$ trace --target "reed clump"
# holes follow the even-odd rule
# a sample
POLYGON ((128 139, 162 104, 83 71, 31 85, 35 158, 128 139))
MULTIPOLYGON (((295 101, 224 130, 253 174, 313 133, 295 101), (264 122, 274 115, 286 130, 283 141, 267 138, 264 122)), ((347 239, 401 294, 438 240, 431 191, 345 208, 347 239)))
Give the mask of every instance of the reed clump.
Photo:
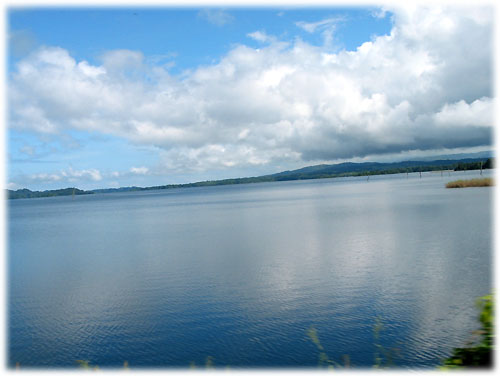
POLYGON ((458 180, 450 182, 446 184, 446 188, 457 188, 474 187, 478 187, 493 186, 494 182, 492 178, 486 177, 488 178, 478 178, 466 180, 458 180))

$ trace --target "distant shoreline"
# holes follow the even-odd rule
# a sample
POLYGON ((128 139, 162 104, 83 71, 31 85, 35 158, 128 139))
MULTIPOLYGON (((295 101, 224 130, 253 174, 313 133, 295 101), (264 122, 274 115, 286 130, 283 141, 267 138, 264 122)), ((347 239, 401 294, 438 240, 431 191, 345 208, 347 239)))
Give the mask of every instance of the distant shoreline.
POLYGON ((35 198, 62 196, 71 196, 101 193, 110 193, 155 190, 209 186, 245 184, 282 181, 305 180, 358 176, 382 175, 403 173, 426 172, 440 172, 468 170, 491 169, 494 163, 493 158, 467 158, 456 160, 410 161, 387 163, 370 162, 358 163, 344 163, 329 165, 316 165, 290 171, 285 171, 274 174, 255 177, 237 178, 205 181, 181 184, 171 184, 147 187, 131 187, 96 189, 87 191, 72 187, 61 189, 41 191, 32 191, 26 188, 17 190, 6 190, 8 199, 35 198))

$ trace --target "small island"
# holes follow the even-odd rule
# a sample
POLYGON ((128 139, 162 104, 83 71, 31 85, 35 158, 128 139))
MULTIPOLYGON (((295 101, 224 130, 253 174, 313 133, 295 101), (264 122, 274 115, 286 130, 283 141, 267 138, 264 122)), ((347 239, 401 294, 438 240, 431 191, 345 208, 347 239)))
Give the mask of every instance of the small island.
POLYGON ((476 187, 480 187, 493 186, 494 182, 492 178, 487 177, 485 178, 479 178, 464 180, 458 180, 450 182, 446 184, 446 188, 457 188, 476 187))

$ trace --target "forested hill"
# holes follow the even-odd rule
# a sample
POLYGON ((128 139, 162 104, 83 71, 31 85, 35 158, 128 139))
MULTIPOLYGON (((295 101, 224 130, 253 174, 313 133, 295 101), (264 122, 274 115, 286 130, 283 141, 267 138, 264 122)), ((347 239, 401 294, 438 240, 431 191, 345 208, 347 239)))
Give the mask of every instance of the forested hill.
POLYGON ((257 177, 237 178, 207 181, 183 184, 173 184, 143 188, 139 187, 132 187, 101 189, 95 190, 92 192, 101 193, 106 193, 122 191, 154 190, 163 189, 223 185, 240 184, 264 182, 299 180, 327 178, 350 176, 359 176, 413 172, 437 171, 442 170, 470 170, 483 168, 484 169, 493 168, 493 158, 466 158, 468 159, 450 160, 418 161, 408 161, 388 163, 367 162, 363 163, 344 163, 328 165, 327 164, 312 166, 290 171, 284 171, 279 173, 257 177))
POLYGON ((7 190, 8 199, 29 198, 49 197, 60 196, 65 196, 80 195, 91 194, 95 193, 91 191, 86 191, 75 188, 66 188, 64 189, 51 190, 41 191, 32 191, 28 189, 20 189, 15 191, 13 190, 7 190))
POLYGON ((467 158, 469 159, 451 160, 417 161, 408 161, 388 163, 369 162, 361 163, 355 163, 349 162, 331 165, 317 165, 291 171, 286 171, 271 175, 276 180, 287 180, 310 179, 346 176, 357 176, 383 174, 389 174, 411 172, 417 172, 447 170, 468 170, 484 168, 485 169, 492 168, 492 158, 467 158))

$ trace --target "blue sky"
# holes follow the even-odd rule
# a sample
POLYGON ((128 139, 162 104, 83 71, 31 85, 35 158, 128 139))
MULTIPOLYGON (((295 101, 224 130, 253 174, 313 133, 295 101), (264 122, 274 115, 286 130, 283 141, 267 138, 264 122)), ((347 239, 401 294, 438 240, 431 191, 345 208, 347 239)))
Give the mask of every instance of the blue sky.
POLYGON ((74 186, 85 189, 136 185, 145 186, 244 176, 253 176, 325 162, 385 160, 437 153, 486 150, 492 147, 492 11, 486 7, 476 7, 472 11, 459 8, 385 8, 371 7, 181 8, 177 7, 133 8, 8 8, 8 187, 42 190, 74 186), (474 57, 464 61, 464 49, 474 57))
MULTIPOLYGON (((12 8, 8 14, 9 32, 15 34, 20 32, 32 40, 23 53, 42 45, 63 47, 76 59, 96 63, 98 56, 109 50, 124 49, 141 51, 148 58, 155 62, 176 62, 170 70, 174 73, 180 73, 185 69, 194 69, 198 66, 215 63, 236 44, 246 44, 253 47, 258 47, 258 43, 247 36, 247 34, 261 29, 269 34, 278 36, 284 40, 292 40, 297 37, 316 45, 322 45, 323 41, 320 34, 307 32, 294 24, 298 21, 313 22, 329 18, 339 18, 335 38, 335 48, 353 50, 374 35, 382 35, 390 33, 391 27, 390 17, 378 18, 372 15, 378 8, 264 8, 238 7, 221 9, 213 8, 183 8, 179 7, 165 8, 156 7, 140 8, 12 8)), ((10 53, 11 65, 19 60, 20 54, 14 55, 10 53)))

